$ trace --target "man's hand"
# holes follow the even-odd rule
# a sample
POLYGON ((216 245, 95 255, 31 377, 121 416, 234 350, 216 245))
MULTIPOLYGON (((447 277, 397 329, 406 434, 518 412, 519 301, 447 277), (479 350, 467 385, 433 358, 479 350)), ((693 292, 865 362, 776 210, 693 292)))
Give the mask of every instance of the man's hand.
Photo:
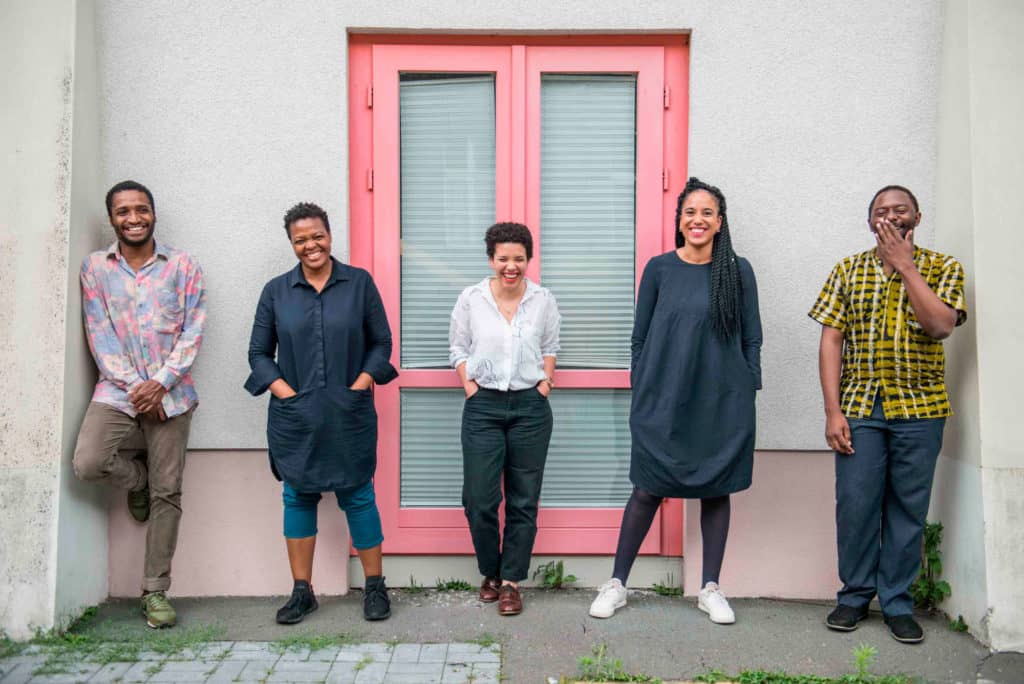
POLYGON ((883 219, 875 222, 875 234, 877 245, 877 252, 883 263, 902 274, 908 270, 916 268, 913 258, 913 229, 907 231, 906 236, 901 236, 898 228, 890 221, 883 219))
POLYGON ((845 416, 840 412, 826 413, 826 440, 830 448, 839 453, 850 455, 854 453, 852 445, 851 434, 848 422, 845 416))
POLYGON ((155 409, 151 411, 144 414, 151 419, 160 422, 164 422, 168 419, 162 405, 158 405, 155 409))
POLYGON ((549 396, 551 391, 551 387, 546 380, 542 380, 541 382, 536 385, 537 390, 542 396, 547 397, 549 396))
POLYGON ((165 387, 157 381, 151 379, 145 381, 128 392, 128 397, 134 408, 139 413, 148 414, 160 406, 163 398, 167 391, 165 387))

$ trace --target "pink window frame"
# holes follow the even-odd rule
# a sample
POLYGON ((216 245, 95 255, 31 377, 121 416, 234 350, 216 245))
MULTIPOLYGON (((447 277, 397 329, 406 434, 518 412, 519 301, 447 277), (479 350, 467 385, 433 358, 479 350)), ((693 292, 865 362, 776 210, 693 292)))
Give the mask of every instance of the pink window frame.
MULTIPOLYGON (((521 221, 530 226, 540 247, 540 74, 544 72, 637 72, 638 96, 636 283, 648 258, 674 246, 674 203, 686 177, 688 40, 686 36, 595 36, 549 37, 411 36, 351 35, 349 49, 349 153, 350 261, 371 271, 382 294, 395 339, 396 356, 400 341, 398 185, 389 180, 399 177, 397 124, 374 127, 374 112, 398 113, 397 73, 404 71, 494 72, 496 104, 496 215, 502 219, 521 221)), ((377 389, 376 401, 380 422, 377 494, 389 552, 416 554, 465 554, 473 551, 461 508, 401 509, 399 497, 399 392, 401 387, 459 387, 454 371, 402 369, 400 381, 377 389)), ((621 508, 545 509, 541 504, 535 553, 612 553, 621 517, 621 508)), ((682 554, 683 506, 680 500, 667 500, 640 553, 677 556, 682 554)), ((627 370, 559 370, 557 374, 559 388, 629 388, 627 370)), ((544 253, 538 248, 527 275, 538 281, 544 253)))

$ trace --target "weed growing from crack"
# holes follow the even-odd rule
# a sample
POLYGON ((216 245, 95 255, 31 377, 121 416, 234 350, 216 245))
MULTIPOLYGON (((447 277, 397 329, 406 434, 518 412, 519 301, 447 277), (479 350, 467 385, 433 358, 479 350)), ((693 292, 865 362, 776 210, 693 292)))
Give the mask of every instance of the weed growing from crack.
POLYGON ((466 581, 461 579, 451 578, 444 580, 437 578, 436 581, 436 588, 438 592, 459 591, 470 591, 474 589, 473 585, 466 581))

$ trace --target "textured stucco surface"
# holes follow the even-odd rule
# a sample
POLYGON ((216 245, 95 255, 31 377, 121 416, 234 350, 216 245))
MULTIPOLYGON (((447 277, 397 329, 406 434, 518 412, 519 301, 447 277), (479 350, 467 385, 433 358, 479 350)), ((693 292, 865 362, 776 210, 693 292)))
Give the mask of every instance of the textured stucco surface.
POLYGON ((1019 75, 1024 67, 1024 51, 1018 38, 1024 27, 1024 6, 1011 1, 976 3, 957 0, 946 3, 940 99, 938 177, 940 218, 936 239, 940 249, 960 256, 968 276, 967 292, 971 318, 946 345, 949 362, 947 379, 958 413, 950 419, 936 480, 931 517, 945 524, 945 571, 954 595, 942 606, 952 614, 962 613, 974 634, 996 649, 1024 650, 1024 554, 1024 507, 1021 503, 1024 485, 1024 453, 1016 436, 1020 410, 1016 389, 1024 382, 1024 363, 1020 361, 1021 309, 1016 263, 1024 243, 1018 226, 1024 203, 1019 187, 1024 167, 1018 155, 1005 152, 1024 148, 1024 137, 1019 124, 1024 114, 1024 95, 1019 86, 1019 75))
POLYGON ((0 64, 4 65, 0 82, 0 385, 4 386, 0 406, 0 628, 15 637, 28 635, 31 626, 49 627, 53 622, 56 540, 56 517, 59 467, 67 271, 66 259, 70 184, 71 94, 74 18, 73 3, 66 0, 48 0, 32 4, 4 3, 0 6, 0 64))
POLYGON ((66 292, 65 358, 63 386, 62 447, 60 454, 56 584, 55 589, 55 619, 60 625, 80 615, 83 608, 101 602, 108 594, 106 493, 101 486, 79 481, 73 472, 72 461, 78 430, 96 379, 95 367, 84 337, 78 274, 82 259, 90 252, 101 246, 110 233, 102 209, 97 202, 103 193, 97 171, 100 162, 99 109, 95 49, 94 3, 90 0, 78 0, 75 4, 76 22, 73 92, 72 168, 66 292))
MULTIPOLYGON (((195 373, 203 404, 195 419, 192 444, 200 448, 264 447, 264 402, 248 399, 239 388, 247 373, 245 353, 252 313, 262 283, 294 262, 278 225, 283 211, 296 200, 316 200, 332 214, 336 251, 344 258, 347 232, 346 30, 521 32, 576 31, 692 31, 690 83, 690 171, 720 185, 727 193, 737 249, 750 258, 758 274, 765 328, 765 389, 759 400, 759 448, 821 449, 821 411, 816 369, 817 327, 805 315, 831 265, 841 256, 872 246, 863 218, 870 195, 883 183, 900 182, 915 188, 929 217, 934 206, 937 77, 940 39, 940 6, 932 3, 848 3, 837 0, 802 5, 798 13, 787 3, 647 2, 625 11, 615 2, 411 2, 375 3, 314 1, 283 8, 273 2, 227 3, 107 0, 99 5, 100 69, 103 86, 103 179, 107 183, 131 176, 150 184, 157 196, 160 237, 196 254, 205 267, 210 295, 210 324, 195 373)), ((929 243, 933 232, 927 220, 918 238, 929 243)))

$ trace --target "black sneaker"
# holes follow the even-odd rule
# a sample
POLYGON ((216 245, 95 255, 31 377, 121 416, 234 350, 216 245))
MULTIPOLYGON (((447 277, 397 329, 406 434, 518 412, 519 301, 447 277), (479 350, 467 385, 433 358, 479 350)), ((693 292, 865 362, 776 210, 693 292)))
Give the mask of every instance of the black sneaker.
POLYGON ((884 620, 893 638, 902 643, 920 643, 924 637, 923 630, 910 614, 902 614, 893 616, 884 616, 884 620))
POLYGON ((390 615, 390 601, 383 576, 371 576, 366 578, 363 604, 364 616, 365 620, 373 621, 387 619, 390 615))
POLYGON ((828 628, 839 631, 852 631, 856 629, 859 622, 867 618, 868 614, 868 607, 857 608, 840 604, 826 617, 826 624, 828 628))
POLYGON ((301 622, 304 617, 318 608, 318 604, 310 584, 306 581, 295 580, 293 591, 287 603, 277 611, 276 620, 278 624, 295 624, 301 622))

